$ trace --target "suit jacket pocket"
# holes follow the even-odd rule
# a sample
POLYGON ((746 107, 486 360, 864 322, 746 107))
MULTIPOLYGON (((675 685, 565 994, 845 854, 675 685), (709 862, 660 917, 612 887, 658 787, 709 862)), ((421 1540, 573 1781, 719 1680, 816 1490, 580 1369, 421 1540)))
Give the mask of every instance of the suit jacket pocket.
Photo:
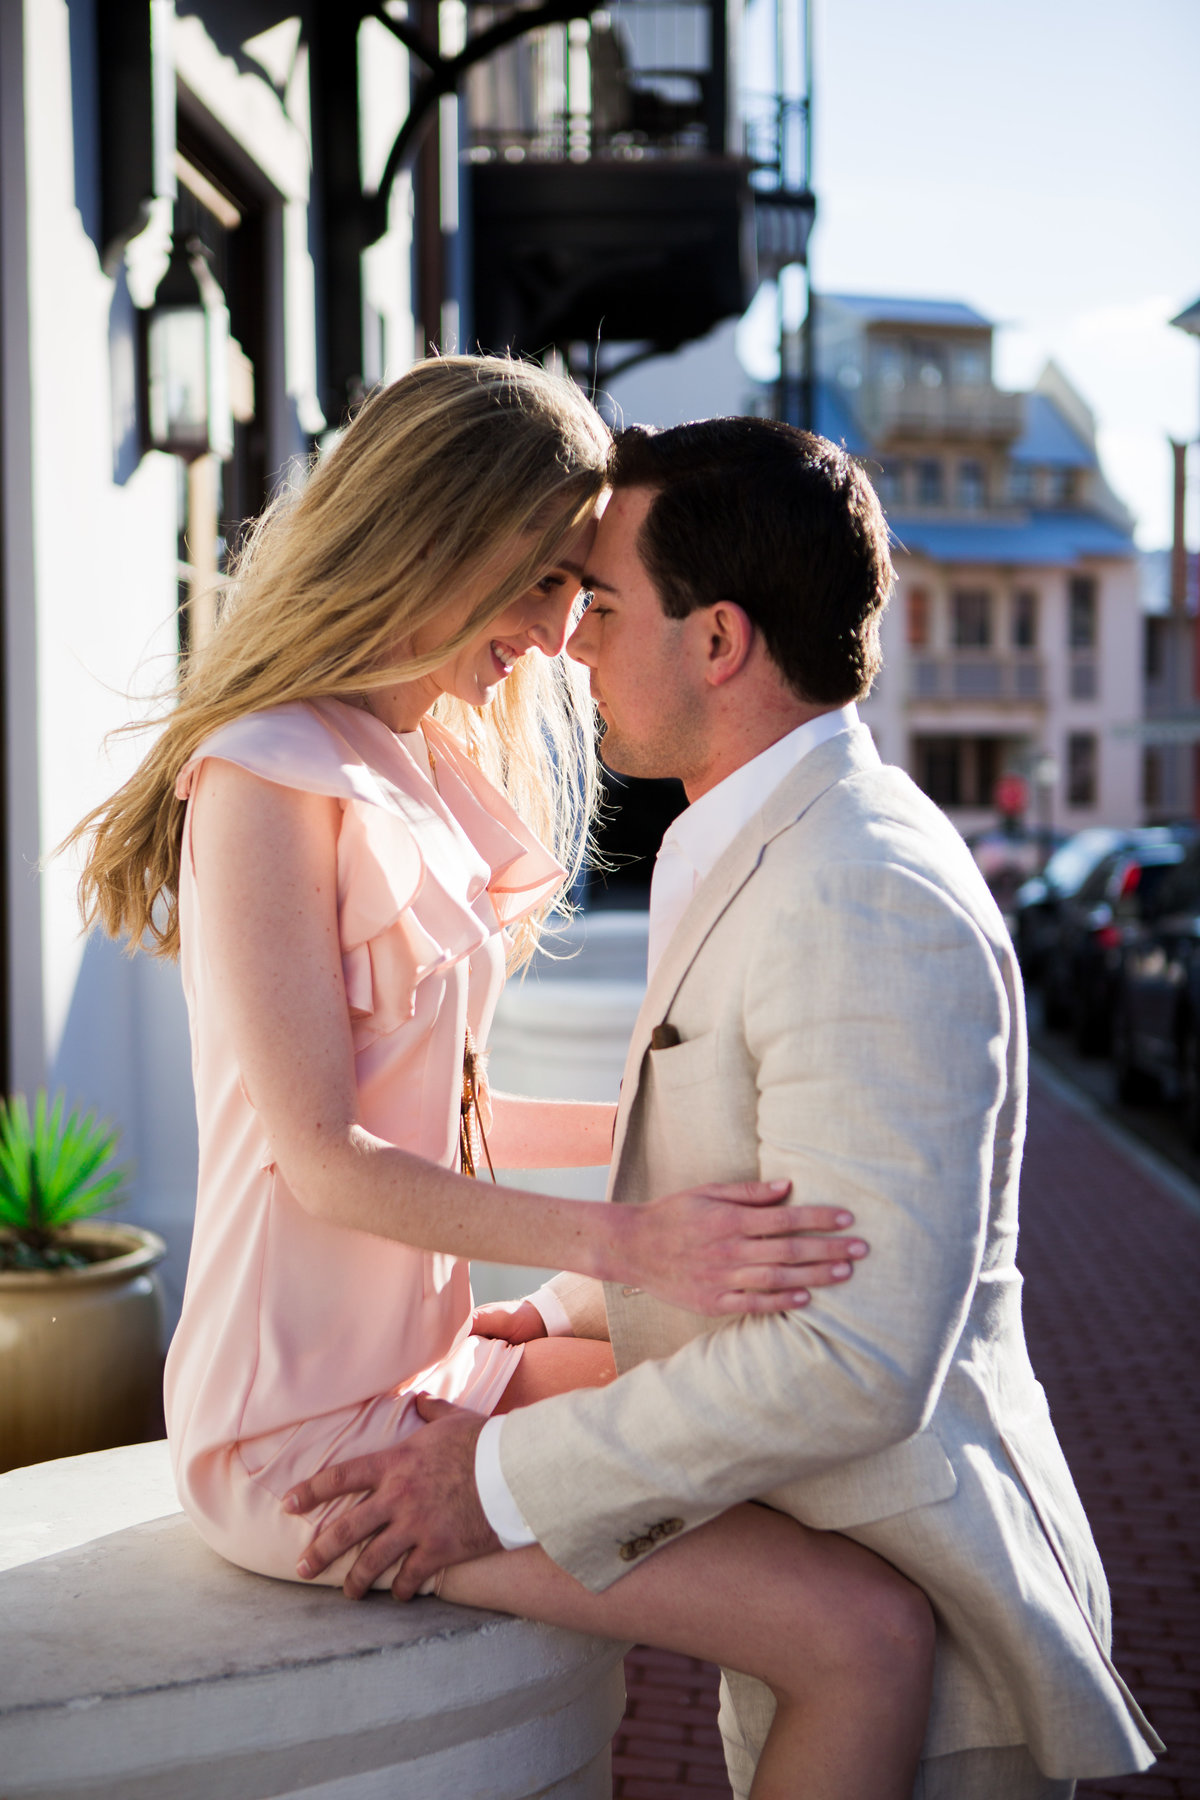
POLYGON ((842 1465, 822 1475, 780 1486, 760 1498, 817 1529, 837 1530, 866 1524, 948 1499, 958 1490, 956 1471, 935 1433, 929 1428, 911 1438, 872 1455, 842 1465))
POLYGON ((716 1077, 719 1070, 719 1033, 714 1031, 663 1049, 650 1050, 649 1055, 655 1088, 664 1092, 690 1086, 716 1077))

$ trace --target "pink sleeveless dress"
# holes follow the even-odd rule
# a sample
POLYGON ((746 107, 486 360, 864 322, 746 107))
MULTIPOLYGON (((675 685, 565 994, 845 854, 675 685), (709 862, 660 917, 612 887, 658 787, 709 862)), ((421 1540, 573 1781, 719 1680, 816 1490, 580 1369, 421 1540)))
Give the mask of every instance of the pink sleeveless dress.
MULTIPOLYGON (((392 1445, 421 1425, 411 1394, 422 1389, 485 1413, 493 1410, 520 1359, 521 1348, 470 1335, 471 1291, 465 1261, 325 1223, 302 1210, 276 1168, 214 996, 195 881, 188 811, 179 896, 182 977, 189 1010, 200 1148, 196 1220, 182 1316, 166 1361, 166 1423, 180 1499, 204 1538, 227 1559, 263 1574, 294 1579, 296 1561, 320 1522, 347 1501, 300 1519, 284 1513, 279 1500, 291 1485, 328 1464, 392 1445)), ((206 739, 178 776, 177 793, 187 799, 207 757, 228 760, 271 782, 333 797, 341 803, 338 861, 339 932, 363 1127, 448 1169, 459 1166, 458 1113, 465 1028, 484 1046, 504 977, 504 930, 559 887, 562 870, 446 731, 427 727, 438 770, 435 788, 422 732, 397 736, 373 715, 336 700, 282 706, 245 717, 206 739)), ((332 1585, 345 1576, 345 1558, 320 1579, 332 1585)))

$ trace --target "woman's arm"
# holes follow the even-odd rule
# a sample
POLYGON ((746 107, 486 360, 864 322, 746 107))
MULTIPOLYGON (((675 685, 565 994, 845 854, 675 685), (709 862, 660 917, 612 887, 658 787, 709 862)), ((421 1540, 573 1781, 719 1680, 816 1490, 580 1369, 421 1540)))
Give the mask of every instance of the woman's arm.
POLYGON ((227 762, 205 762, 193 798, 192 832, 206 952, 246 1086, 284 1178, 301 1207, 332 1224, 452 1254, 496 1262, 556 1266, 645 1288, 674 1304, 709 1313, 771 1312, 805 1303, 807 1287, 828 1282, 847 1254, 845 1243, 798 1233, 841 1229, 851 1219, 830 1209, 778 1205, 786 1188, 755 1183, 697 1190, 634 1207, 603 1206, 479 1183, 390 1145, 359 1125, 351 1029, 342 975, 337 912, 337 839, 341 812, 335 800, 271 784, 227 762))
POLYGON ((493 1123, 486 1136, 495 1167, 514 1169, 561 1168, 604 1165, 610 1161, 616 1113, 616 1104, 539 1099, 491 1092, 493 1123))

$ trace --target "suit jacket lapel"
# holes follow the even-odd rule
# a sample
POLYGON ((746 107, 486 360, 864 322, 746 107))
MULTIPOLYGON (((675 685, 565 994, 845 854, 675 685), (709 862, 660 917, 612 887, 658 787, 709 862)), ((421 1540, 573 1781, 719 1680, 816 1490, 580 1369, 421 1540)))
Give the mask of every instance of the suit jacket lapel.
POLYGON ((806 755, 769 795, 760 810, 738 834, 697 889, 669 941, 650 982, 634 1028, 625 1065, 614 1138, 609 1189, 610 1197, 643 1060, 655 1026, 664 1020, 697 954, 727 907, 757 869, 767 843, 795 822, 830 786, 863 769, 880 765, 869 730, 860 724, 838 734, 806 755))

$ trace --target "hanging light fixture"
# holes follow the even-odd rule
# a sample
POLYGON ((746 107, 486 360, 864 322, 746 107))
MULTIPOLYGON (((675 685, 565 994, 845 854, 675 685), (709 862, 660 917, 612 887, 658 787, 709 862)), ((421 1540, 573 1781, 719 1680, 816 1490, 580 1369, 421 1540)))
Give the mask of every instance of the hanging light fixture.
POLYGON ((144 320, 146 390, 145 405, 147 447, 192 460, 209 452, 223 459, 233 454, 233 425, 229 389, 230 321, 222 290, 211 270, 209 252, 198 237, 173 237, 169 264, 144 320))

